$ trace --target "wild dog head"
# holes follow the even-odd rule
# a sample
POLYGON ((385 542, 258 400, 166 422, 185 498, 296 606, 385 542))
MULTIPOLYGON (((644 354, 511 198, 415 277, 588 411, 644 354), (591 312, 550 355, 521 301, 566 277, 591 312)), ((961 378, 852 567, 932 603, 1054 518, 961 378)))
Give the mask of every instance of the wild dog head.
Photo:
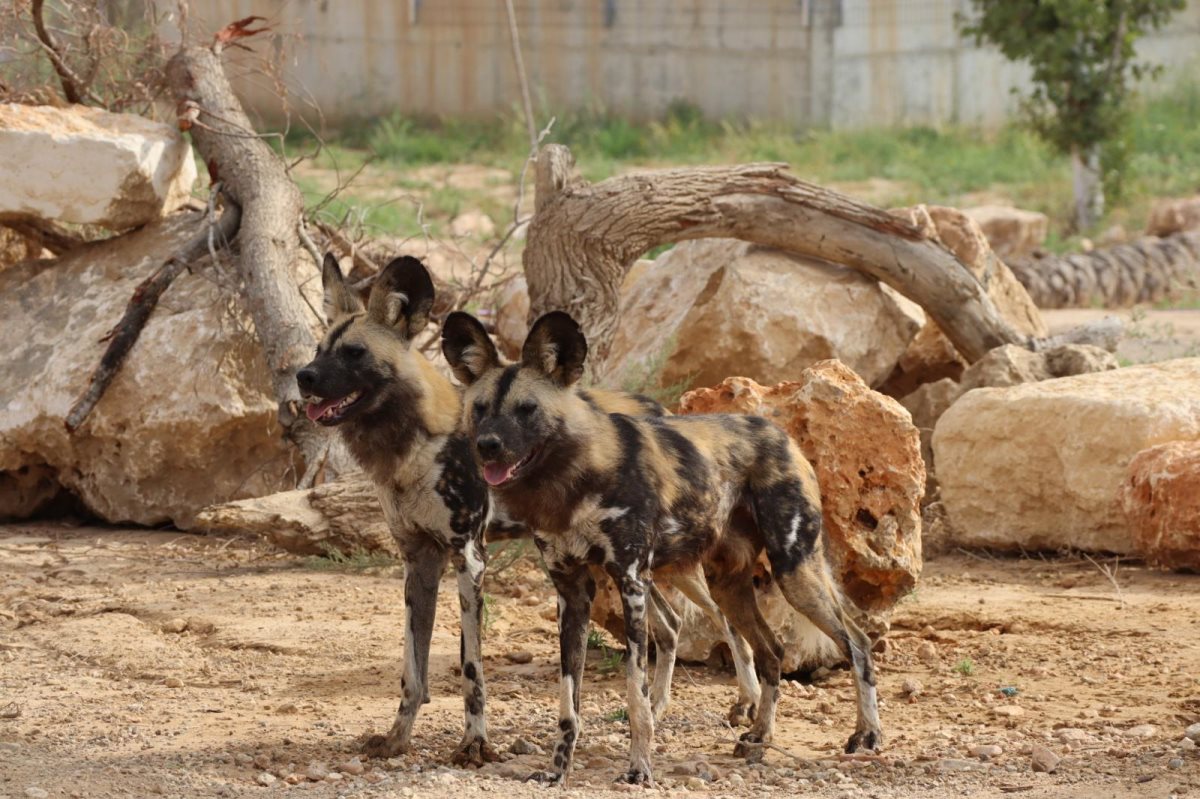
POLYGON ((319 425, 332 426, 393 406, 416 406, 415 399, 424 395, 428 361, 412 349, 413 338, 427 325, 434 300, 434 285, 428 272, 418 259, 406 256, 395 259, 383 269, 373 286, 365 306, 343 277, 337 259, 327 253, 323 266, 324 306, 329 327, 312 361, 297 372, 297 383, 307 403, 307 416, 319 425))
POLYGON ((577 323, 565 312, 551 312, 538 319, 527 336, 519 363, 505 366, 482 325, 471 315, 458 312, 449 315, 442 332, 442 350, 457 378, 469 387, 464 397, 463 428, 474 444, 486 481, 494 487, 515 485, 522 481, 553 474, 562 468, 564 459, 580 445, 570 422, 582 401, 571 389, 581 376, 587 353, 587 342, 577 323))

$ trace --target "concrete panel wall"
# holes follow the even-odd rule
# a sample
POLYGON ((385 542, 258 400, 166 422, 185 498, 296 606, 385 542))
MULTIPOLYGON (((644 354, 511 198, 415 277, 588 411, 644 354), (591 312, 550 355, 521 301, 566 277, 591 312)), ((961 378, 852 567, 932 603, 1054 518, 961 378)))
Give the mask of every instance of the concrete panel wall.
MULTIPOLYGON (((969 0, 515 0, 527 70, 537 102, 550 111, 593 104, 640 119, 659 115, 673 100, 688 99, 713 117, 759 118, 839 128, 955 122, 991 125, 1007 119, 1016 105, 1009 89, 1027 83, 1027 69, 1008 62, 995 51, 977 49, 957 37, 954 17, 969 8, 969 0)), ((346 121, 393 111, 449 115, 485 115, 516 108, 519 98, 503 0, 191 0, 193 25, 211 29, 251 13, 269 17, 279 34, 268 47, 282 55, 287 75, 297 93, 312 98, 329 121, 346 121)), ((1166 31, 1144 40, 1142 54, 1168 67, 1166 82, 1197 67, 1200 50, 1200 0, 1193 0, 1166 31)), ((249 76, 238 84, 249 102, 267 116, 279 115, 271 81, 249 76)))

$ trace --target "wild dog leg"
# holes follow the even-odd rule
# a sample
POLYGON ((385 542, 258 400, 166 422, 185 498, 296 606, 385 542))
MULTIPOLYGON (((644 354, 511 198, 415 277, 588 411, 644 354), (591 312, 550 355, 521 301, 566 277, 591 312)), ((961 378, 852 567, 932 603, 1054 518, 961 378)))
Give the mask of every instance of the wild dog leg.
POLYGON ((855 682, 857 706, 857 721, 855 730, 845 746, 845 751, 851 753, 862 750, 878 750, 883 746, 884 738, 878 713, 876 682, 870 639, 844 612, 843 600, 826 565, 811 558, 792 570, 776 576, 783 594, 790 604, 806 616, 838 645, 851 667, 855 682))
POLYGON ((462 682, 465 713, 465 730, 463 739, 451 756, 451 762, 457 765, 481 766, 486 762, 497 762, 499 757, 487 740, 486 717, 486 692, 482 666, 482 589, 486 560, 486 551, 477 539, 465 543, 462 548, 451 555, 456 569, 462 621, 460 643, 462 682))
POLYGON ((729 711, 728 720, 731 726, 748 726, 755 718, 760 695, 758 680, 750 646, 736 631, 714 601, 702 574, 702 570, 698 564, 695 569, 678 571, 671 575, 672 584, 701 609, 714 625, 724 633, 733 658, 738 688, 738 699, 729 711))
POLYGON ((404 666, 401 686, 402 698, 394 724, 386 735, 373 735, 367 742, 364 750, 367 755, 380 758, 391 757, 407 751, 410 745, 412 729, 420 705, 428 700, 428 657, 437 601, 438 583, 448 561, 449 553, 431 542, 416 542, 405 554, 405 617, 404 666))
POLYGON ((652 783, 651 757, 654 729, 654 719, 648 694, 647 669, 647 624, 649 589, 647 581, 638 574, 636 565, 630 565, 625 573, 613 573, 622 597, 627 645, 626 671, 628 712, 631 740, 629 771, 617 780, 631 784, 652 783))
POLYGON ((650 617, 656 652, 656 658, 653 682, 650 691, 653 719, 657 722, 661 719, 670 702, 670 690, 676 658, 678 634, 681 621, 680 617, 654 584, 650 584, 649 589, 651 601, 650 617))
POLYGON ((561 564, 548 563, 550 575, 558 593, 558 614, 560 641, 560 668, 559 723, 560 737, 555 749, 551 770, 531 774, 528 780, 557 785, 564 785, 570 772, 575 747, 581 730, 580 700, 582 680, 586 656, 587 635, 591 606, 597 586, 585 567, 565 569, 561 564))
POLYGON ((709 583, 713 598, 738 633, 748 641, 753 652, 755 665, 760 681, 759 689, 760 695, 757 713, 751 729, 740 736, 740 742, 735 746, 734 756, 745 757, 750 763, 762 761, 763 747, 754 745, 770 742, 773 736, 774 722, 783 653, 782 647, 774 633, 761 615, 754 592, 752 572, 722 575, 709 583))

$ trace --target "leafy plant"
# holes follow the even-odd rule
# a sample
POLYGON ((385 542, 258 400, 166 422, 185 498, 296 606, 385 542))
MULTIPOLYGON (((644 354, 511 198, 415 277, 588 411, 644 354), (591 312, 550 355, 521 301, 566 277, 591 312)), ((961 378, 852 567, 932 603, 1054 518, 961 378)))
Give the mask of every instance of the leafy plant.
POLYGON ((322 543, 324 554, 319 556, 308 556, 304 562, 305 568, 317 571, 365 571, 371 569, 384 569, 398 566, 400 561, 388 553, 365 550, 357 546, 347 554, 327 543, 322 543))
POLYGON ((603 717, 605 721, 614 722, 628 722, 628 713, 627 709, 622 707, 615 710, 607 714, 603 717))
POLYGON ((954 668, 955 671, 964 676, 973 676, 975 667, 970 658, 963 658, 954 668))
POLYGON ((607 648, 606 638, 604 632, 594 627, 589 627, 587 638, 587 648, 590 650, 598 650, 607 648))

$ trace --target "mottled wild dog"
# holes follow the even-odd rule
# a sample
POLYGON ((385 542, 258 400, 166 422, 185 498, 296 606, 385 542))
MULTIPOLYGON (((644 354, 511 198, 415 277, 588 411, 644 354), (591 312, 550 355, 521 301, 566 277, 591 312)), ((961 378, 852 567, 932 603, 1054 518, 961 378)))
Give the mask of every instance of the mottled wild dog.
POLYGON ((346 284, 336 259, 326 254, 323 269, 326 314, 329 326, 313 360, 296 374, 310 419, 325 426, 336 426, 348 449, 375 484, 386 520, 404 555, 405 634, 402 697, 395 721, 388 734, 372 736, 365 747, 368 755, 386 758, 407 751, 419 706, 428 700, 428 660, 439 582, 449 560, 455 566, 462 614, 461 643, 462 686, 465 708, 465 734, 451 758, 454 763, 478 765, 497 758, 487 739, 481 647, 482 584, 486 560, 483 536, 489 508, 488 492, 475 461, 473 443, 457 430, 460 414, 460 392, 411 344, 427 323, 434 299, 434 286, 423 264, 413 257, 401 257, 386 266, 373 286, 365 306, 346 284))
POLYGON ((621 589, 627 636, 627 690, 631 736, 630 768, 622 779, 635 784, 651 780, 650 756, 654 725, 647 688, 646 655, 651 569, 701 562, 714 600, 753 649, 762 694, 755 723, 735 748, 735 754, 757 761, 773 733, 782 648, 758 608, 753 587, 754 563, 764 548, 774 577, 788 601, 837 643, 851 665, 857 691, 857 724, 845 750, 877 749, 882 743, 869 638, 844 613, 841 594, 826 563, 819 494, 814 471, 785 432, 760 417, 728 415, 649 418, 603 413, 570 389, 582 373, 588 345, 577 324, 563 312, 541 316, 528 334, 519 364, 504 367, 480 323, 468 314, 452 313, 443 329, 443 351, 457 376, 470 386, 464 396, 464 423, 492 491, 512 516, 533 530, 558 592, 561 659, 560 734, 551 769, 534 777, 561 783, 569 773, 580 726, 580 691, 589 611, 594 589, 587 564, 601 564, 621 589))

